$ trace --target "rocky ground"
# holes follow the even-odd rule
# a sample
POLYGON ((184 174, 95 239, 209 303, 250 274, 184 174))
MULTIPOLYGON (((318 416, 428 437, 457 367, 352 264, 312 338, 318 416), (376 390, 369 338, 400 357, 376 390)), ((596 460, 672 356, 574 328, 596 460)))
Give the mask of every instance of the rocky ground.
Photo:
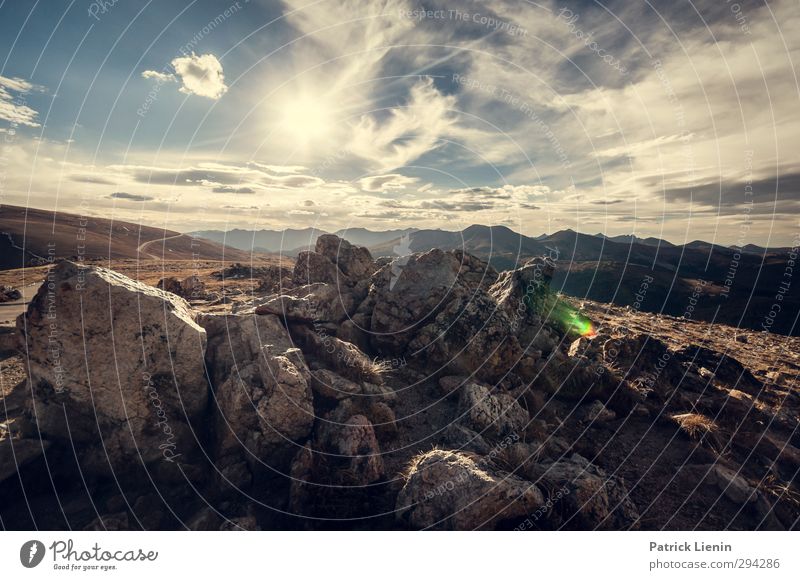
POLYGON ((480 260, 461 251, 434 251, 374 261, 368 251, 326 234, 292 264, 203 265, 115 262, 113 270, 62 262, 53 269, 25 273, 47 279, 12 333, 1 334, 0 525, 14 529, 797 529, 800 513, 797 373, 800 340, 555 296, 549 288, 553 264, 538 257, 518 269, 499 273, 480 260))

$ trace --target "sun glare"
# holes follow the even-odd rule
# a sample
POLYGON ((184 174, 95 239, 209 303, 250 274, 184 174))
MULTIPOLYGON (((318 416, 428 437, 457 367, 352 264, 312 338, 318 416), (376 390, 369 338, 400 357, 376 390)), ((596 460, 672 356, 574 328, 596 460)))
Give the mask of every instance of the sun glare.
POLYGON ((294 145, 305 147, 317 143, 330 135, 333 124, 333 107, 323 98, 319 98, 309 95, 296 95, 283 103, 279 110, 281 130, 294 145))

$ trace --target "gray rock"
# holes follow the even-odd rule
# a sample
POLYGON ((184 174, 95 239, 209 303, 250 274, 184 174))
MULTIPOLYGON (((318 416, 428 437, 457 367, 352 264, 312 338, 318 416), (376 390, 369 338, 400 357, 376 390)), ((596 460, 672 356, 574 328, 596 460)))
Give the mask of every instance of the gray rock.
POLYGON ((445 450, 434 450, 416 457, 409 466, 407 481, 397 497, 397 518, 412 529, 468 530, 479 529, 493 529, 505 521, 513 521, 529 515, 542 505, 544 501, 541 492, 537 486, 516 476, 498 470, 490 464, 471 454, 445 450))
POLYGON ((108 269, 80 265, 64 261, 52 269, 25 313, 18 318, 17 327, 27 350, 29 380, 33 387, 34 415, 43 436, 81 447, 80 459, 84 470, 106 472, 109 462, 114 469, 124 469, 133 463, 186 462, 197 445, 190 424, 199 419, 206 407, 208 394, 203 362, 207 333, 195 323, 194 315, 185 301, 177 296, 140 283, 108 269))

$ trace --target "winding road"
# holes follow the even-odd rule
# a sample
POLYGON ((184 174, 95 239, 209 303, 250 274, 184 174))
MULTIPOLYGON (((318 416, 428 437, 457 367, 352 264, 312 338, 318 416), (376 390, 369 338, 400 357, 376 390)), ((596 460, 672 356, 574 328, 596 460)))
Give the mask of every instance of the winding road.
POLYGON ((163 259, 166 252, 164 251, 159 255, 150 253, 146 248, 150 245, 156 243, 161 243, 162 245, 166 243, 166 241, 177 238, 181 237, 185 234, 178 234, 160 239, 156 239, 145 242, 138 246, 137 251, 141 259, 142 256, 147 257, 154 259, 163 259))

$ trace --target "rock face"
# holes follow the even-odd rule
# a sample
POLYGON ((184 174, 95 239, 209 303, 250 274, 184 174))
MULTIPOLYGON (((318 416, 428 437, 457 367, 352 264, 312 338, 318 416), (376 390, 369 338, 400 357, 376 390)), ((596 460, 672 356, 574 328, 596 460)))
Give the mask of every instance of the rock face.
POLYGON ((200 417, 207 404, 208 390, 203 368, 207 333, 194 322, 194 315, 185 301, 171 294, 136 282, 107 269, 62 262, 51 270, 45 282, 17 324, 29 365, 29 380, 33 390, 32 411, 44 437, 86 446, 80 458, 85 470, 102 472, 109 462, 114 469, 124 469, 128 463, 174 462, 187 459, 197 444, 190 425, 200 417))
POLYGON ((433 250, 410 256, 398 275, 389 264, 374 276, 369 296, 357 310, 372 309, 370 327, 372 344, 377 350, 395 354, 411 352, 435 368, 446 368, 454 373, 474 373, 480 378, 492 380, 504 374, 524 358, 524 353, 516 336, 511 332, 512 320, 508 312, 500 307, 488 290, 497 279, 497 273, 485 263, 460 251, 433 250))
POLYGON ((346 276, 354 280, 360 280, 370 276, 376 271, 376 266, 368 249, 364 247, 354 246, 347 241, 331 234, 323 234, 316 240, 315 251, 337 266, 346 276))
POLYGON ((267 466, 286 470, 292 457, 310 432, 315 419, 310 383, 311 375, 300 350, 293 346, 290 337, 275 315, 205 315, 198 320, 208 331, 209 343, 206 358, 214 387, 216 440, 215 447, 216 463, 225 479, 237 487, 251 484, 253 472, 263 471, 267 466))
POLYGON ((544 503, 542 493, 533 483, 497 470, 474 456, 454 451, 434 450, 417 457, 410 466, 407 481, 397 498, 397 517, 413 529, 469 530, 480 529, 492 529, 504 522, 512 522, 528 516, 544 503))

